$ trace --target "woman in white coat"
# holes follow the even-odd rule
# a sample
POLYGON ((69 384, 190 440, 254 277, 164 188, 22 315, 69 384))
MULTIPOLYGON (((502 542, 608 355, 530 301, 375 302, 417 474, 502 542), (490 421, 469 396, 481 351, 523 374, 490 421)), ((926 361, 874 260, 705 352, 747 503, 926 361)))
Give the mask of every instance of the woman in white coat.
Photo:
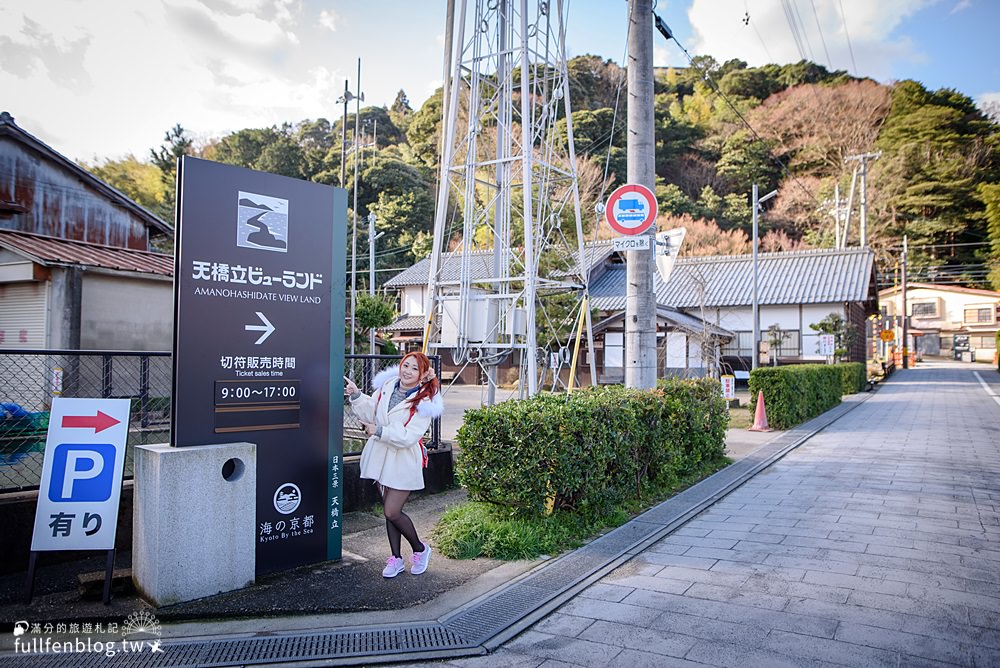
POLYGON ((443 413, 439 382, 426 355, 412 351, 403 357, 399 366, 386 369, 375 376, 372 396, 360 392, 355 383, 345 377, 345 395, 349 397, 353 412, 363 423, 368 439, 361 455, 360 478, 375 480, 382 497, 391 554, 382 575, 387 578, 394 577, 406 569, 401 553, 401 538, 405 537, 413 552, 411 559, 411 574, 418 575, 426 571, 432 548, 420 540, 412 521, 402 510, 411 491, 423 489, 423 469, 425 465, 425 453, 421 440, 432 420, 443 413))

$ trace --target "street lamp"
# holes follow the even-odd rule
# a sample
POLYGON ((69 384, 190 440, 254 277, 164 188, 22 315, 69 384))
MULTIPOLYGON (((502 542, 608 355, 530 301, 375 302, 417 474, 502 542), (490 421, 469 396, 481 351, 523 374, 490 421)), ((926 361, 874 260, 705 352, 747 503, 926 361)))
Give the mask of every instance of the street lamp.
MULTIPOLYGON (((350 349, 352 355, 355 351, 356 292, 356 251, 357 229, 357 156, 355 164, 353 219, 352 226, 351 251, 351 298, 350 321, 350 349)), ((358 143, 358 120, 360 116, 360 102, 364 100, 364 94, 360 91, 361 59, 358 58, 358 69, 357 94, 352 95, 348 89, 348 85, 345 79, 345 93, 336 101, 344 104, 344 112, 342 124, 342 137, 341 168, 340 173, 341 187, 345 187, 346 137, 347 103, 353 99, 356 105, 356 109, 354 133, 354 144, 358 143)))
MULTIPOLYGON (((346 140, 347 106, 349 102, 355 99, 355 95, 348 90, 348 81, 345 80, 344 94, 335 101, 338 103, 343 103, 344 109, 342 119, 342 142, 340 172, 340 187, 346 188, 345 178, 346 144, 346 140)), ((358 98, 360 101, 364 101, 364 95, 362 92, 358 98)))
MULTIPOLYGON (((368 292, 370 296, 374 296, 375 292, 375 260, 374 255, 375 241, 383 235, 385 231, 375 234, 376 213, 369 211, 368 218, 369 260, 369 281, 368 292)), ((371 327, 369 337, 370 354, 375 355, 375 328, 371 327)))
POLYGON ((777 190, 772 191, 762 197, 758 197, 758 186, 755 182, 752 187, 752 301, 753 335, 752 369, 757 369, 759 361, 760 324, 759 317, 758 272, 758 216, 761 204, 777 195, 777 190))

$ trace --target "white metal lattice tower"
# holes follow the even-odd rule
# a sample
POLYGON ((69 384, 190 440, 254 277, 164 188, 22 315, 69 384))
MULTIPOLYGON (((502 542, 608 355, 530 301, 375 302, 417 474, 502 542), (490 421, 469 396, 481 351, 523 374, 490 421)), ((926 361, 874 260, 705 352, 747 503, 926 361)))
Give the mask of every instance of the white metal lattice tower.
MULTIPOLYGON (((445 85, 443 141, 428 292, 425 348, 452 355, 456 364, 478 364, 489 380, 489 403, 493 403, 497 365, 513 354, 520 358, 521 396, 538 391, 540 361, 559 338, 554 314, 546 307, 546 296, 568 292, 578 297, 575 314, 562 311, 557 315, 575 322, 586 301, 587 273, 573 139, 565 47, 566 17, 563 0, 458 0, 457 14, 451 1, 446 29, 451 76, 445 85), (565 117, 568 137, 556 135, 556 121, 565 117), (459 239, 459 246, 448 256, 444 255, 447 245, 459 239), (448 211, 457 211, 453 226, 448 211)), ((586 315, 588 338, 592 338, 588 311, 586 315)))

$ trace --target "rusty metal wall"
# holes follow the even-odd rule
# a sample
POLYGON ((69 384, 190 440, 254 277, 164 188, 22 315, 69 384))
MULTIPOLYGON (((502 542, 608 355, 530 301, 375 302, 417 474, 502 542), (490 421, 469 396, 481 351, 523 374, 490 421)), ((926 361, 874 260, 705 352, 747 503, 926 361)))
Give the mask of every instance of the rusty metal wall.
POLYGON ((20 231, 137 250, 149 250, 148 244, 147 223, 123 207, 117 206, 78 177, 67 170, 42 158, 19 143, 0 137, 0 227, 20 231))

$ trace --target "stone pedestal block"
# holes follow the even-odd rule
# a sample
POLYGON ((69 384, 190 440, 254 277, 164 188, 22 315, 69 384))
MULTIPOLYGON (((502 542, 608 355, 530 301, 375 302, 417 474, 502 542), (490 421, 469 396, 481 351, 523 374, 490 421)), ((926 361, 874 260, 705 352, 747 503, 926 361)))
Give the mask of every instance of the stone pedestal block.
POLYGON ((145 598, 158 607, 238 589, 253 584, 255 576, 256 472, 256 446, 250 442, 175 448, 165 444, 135 446, 133 530, 133 578, 136 588, 145 598))

